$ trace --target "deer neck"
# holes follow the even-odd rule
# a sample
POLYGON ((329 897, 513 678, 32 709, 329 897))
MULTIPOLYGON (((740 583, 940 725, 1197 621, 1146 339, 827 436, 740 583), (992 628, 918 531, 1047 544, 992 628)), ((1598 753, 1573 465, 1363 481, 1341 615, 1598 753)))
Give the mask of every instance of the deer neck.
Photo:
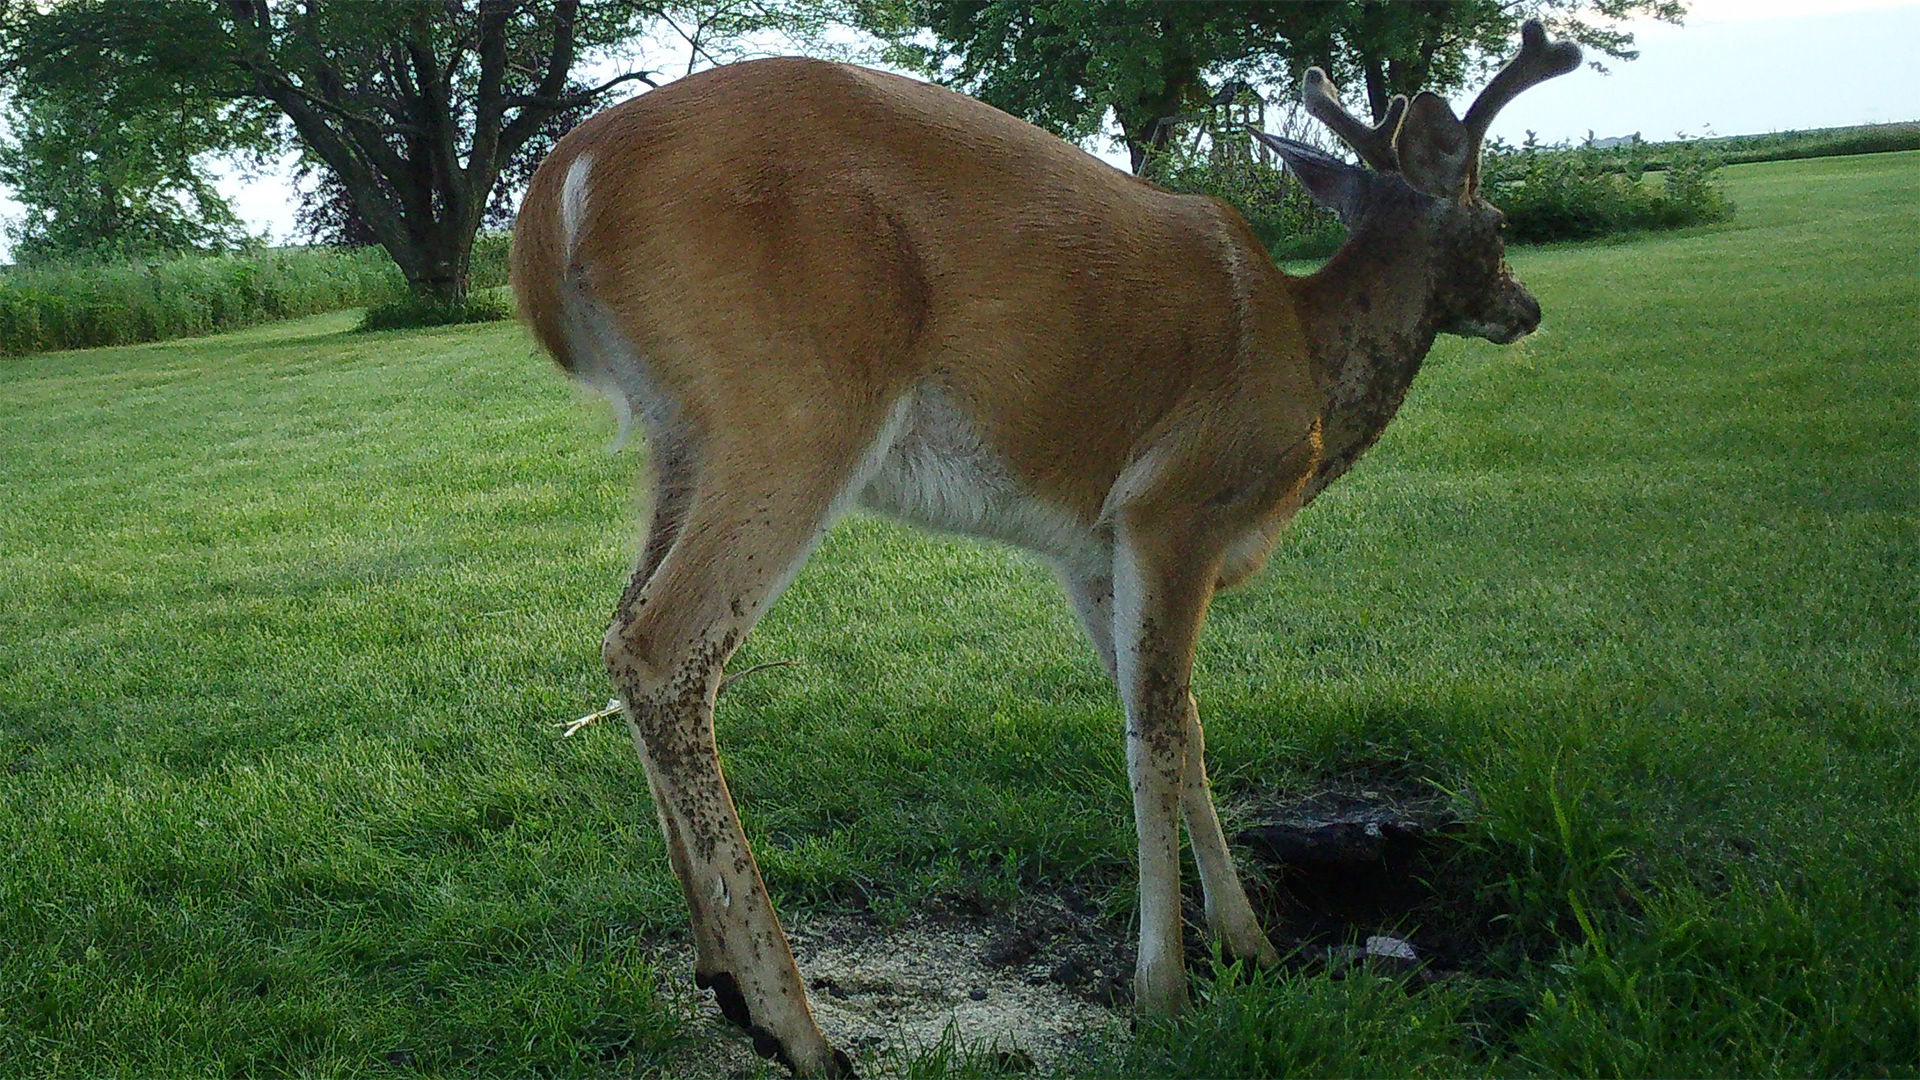
POLYGON ((1438 324, 1430 309, 1436 274, 1430 260, 1421 258, 1421 245, 1377 233, 1370 237, 1355 236, 1320 271, 1300 282, 1298 293, 1313 359, 1327 391, 1322 421, 1323 457, 1305 495, 1308 500, 1345 472, 1373 444, 1396 413, 1435 338, 1438 324))

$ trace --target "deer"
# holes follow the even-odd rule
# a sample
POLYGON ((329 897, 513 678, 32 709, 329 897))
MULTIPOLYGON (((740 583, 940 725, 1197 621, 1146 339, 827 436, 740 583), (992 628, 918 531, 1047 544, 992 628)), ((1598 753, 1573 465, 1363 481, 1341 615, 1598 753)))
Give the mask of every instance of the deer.
POLYGON ((564 372, 611 399, 624 433, 638 419, 649 451, 650 523, 600 649, 647 778, 670 863, 691 917, 696 981, 765 1056, 802 1075, 852 1075, 853 1062, 824 1039, 718 763, 713 715, 726 663, 839 516, 857 506, 925 527, 1013 544, 1050 563, 1120 699, 1138 853, 1137 1016, 1175 1016, 1188 1008, 1179 853, 1182 819, 1198 870, 1207 928, 1229 955, 1263 965, 1279 961, 1240 883, 1212 798, 1190 673, 1209 601, 1263 566, 1288 521, 1376 441, 1441 332, 1510 344, 1538 328, 1542 310, 1505 264, 1502 216, 1479 191, 1479 157, 1490 120, 1517 93, 1579 66, 1580 49, 1527 21, 1519 49, 1460 118, 1433 92, 1397 98, 1374 125, 1351 115, 1320 68, 1302 79, 1303 105, 1357 152, 1359 166, 1303 143, 1251 131, 1349 232, 1343 246, 1312 275, 1283 273, 1227 203, 1165 191, 1001 111, 945 88, 857 66, 793 57, 757 59, 695 74, 598 113, 562 138, 532 177, 512 234, 511 283, 523 321, 564 372))

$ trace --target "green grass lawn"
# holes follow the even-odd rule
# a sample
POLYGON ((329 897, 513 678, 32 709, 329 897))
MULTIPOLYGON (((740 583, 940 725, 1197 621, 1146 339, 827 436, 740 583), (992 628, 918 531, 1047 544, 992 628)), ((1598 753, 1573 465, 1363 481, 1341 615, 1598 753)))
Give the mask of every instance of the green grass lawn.
MULTIPOLYGON (((1733 220, 1685 232, 1520 251, 1513 260, 1548 312, 1541 333, 1511 349, 1445 339, 1379 448, 1304 514, 1262 578, 1216 603, 1196 678, 1218 790, 1228 807, 1254 807, 1341 777, 1410 776, 1472 795, 1475 902, 1495 904, 1529 958, 1413 991, 1399 979, 1200 971, 1205 1006, 1189 1024, 1151 1028, 1092 1068, 1156 1075, 1911 1075, 1920 1070, 1920 690, 1914 644, 1920 606, 1920 152, 1729 168, 1733 220)), ((561 742, 550 726, 605 703, 597 641, 634 549, 634 456, 605 454, 612 427, 507 325, 359 335, 348 312, 207 339, 0 360, 0 1075, 632 1075, 659 1069, 684 1028, 653 963, 684 920, 631 745, 617 722, 561 742)), ((855 518, 838 527, 734 663, 800 659, 730 689, 720 711, 722 755, 777 901, 787 910, 857 906, 889 920, 954 897, 992 909, 1026 889, 1071 887, 1098 897, 1125 935, 1133 855, 1117 707, 1046 571, 1019 554, 855 518)))

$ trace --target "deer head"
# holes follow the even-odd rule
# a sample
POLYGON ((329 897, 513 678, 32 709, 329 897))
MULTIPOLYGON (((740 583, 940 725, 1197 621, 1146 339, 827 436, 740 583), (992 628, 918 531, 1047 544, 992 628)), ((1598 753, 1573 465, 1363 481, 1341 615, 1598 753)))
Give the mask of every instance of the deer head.
POLYGON ((1369 169, 1348 164, 1309 145, 1255 131, 1256 138, 1279 155, 1317 203, 1336 212, 1351 230, 1353 244, 1386 244, 1426 259, 1432 272, 1423 320, 1439 331, 1507 344, 1535 330, 1542 316, 1537 301, 1511 274, 1504 260, 1504 216, 1481 196, 1478 167, 1486 129, 1501 108, 1526 88, 1574 69, 1582 59, 1579 46, 1567 41, 1549 43, 1539 20, 1524 23, 1521 50, 1488 84, 1461 120, 1441 97, 1425 91, 1410 100, 1396 95, 1378 125, 1368 125, 1347 111, 1323 71, 1311 67, 1303 79, 1304 106, 1352 147, 1369 169))

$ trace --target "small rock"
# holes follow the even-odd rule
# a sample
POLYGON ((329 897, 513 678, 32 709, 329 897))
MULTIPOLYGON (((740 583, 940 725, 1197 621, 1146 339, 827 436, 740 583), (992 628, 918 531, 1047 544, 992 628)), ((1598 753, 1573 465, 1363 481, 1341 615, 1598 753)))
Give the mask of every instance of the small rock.
POLYGON ((977 988, 969 992, 969 999, 976 1002, 986 1000, 989 995, 988 991, 983 988, 977 988))
POLYGON ((1409 961, 1415 961, 1419 958, 1417 952, 1410 942, 1390 936, 1377 935, 1366 938, 1364 948, 1365 954, 1370 957, 1409 961))

